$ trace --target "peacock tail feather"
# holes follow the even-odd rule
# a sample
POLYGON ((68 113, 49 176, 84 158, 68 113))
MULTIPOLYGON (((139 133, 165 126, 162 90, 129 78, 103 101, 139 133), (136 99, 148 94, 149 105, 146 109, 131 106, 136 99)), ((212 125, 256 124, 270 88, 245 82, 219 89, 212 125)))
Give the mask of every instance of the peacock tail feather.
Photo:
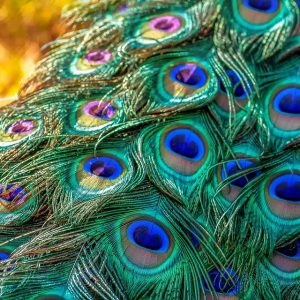
POLYGON ((145 299, 298 300, 300 291, 300 112, 299 1, 289 0, 187 0, 77 0, 62 12, 67 31, 56 40, 44 46, 44 57, 23 85, 15 102, 0 110, 0 298, 6 300, 145 299))

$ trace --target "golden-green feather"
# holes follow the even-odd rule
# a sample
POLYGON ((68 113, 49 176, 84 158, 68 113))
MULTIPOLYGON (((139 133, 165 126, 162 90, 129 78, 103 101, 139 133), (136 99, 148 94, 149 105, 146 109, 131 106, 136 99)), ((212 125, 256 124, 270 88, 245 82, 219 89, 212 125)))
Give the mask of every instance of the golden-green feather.
POLYGON ((298 300, 300 292, 300 110, 299 0, 185 0, 78 0, 64 10, 63 17, 68 29, 64 35, 44 46, 45 55, 21 89, 15 102, 0 110, 0 298, 6 300, 142 299, 298 300))

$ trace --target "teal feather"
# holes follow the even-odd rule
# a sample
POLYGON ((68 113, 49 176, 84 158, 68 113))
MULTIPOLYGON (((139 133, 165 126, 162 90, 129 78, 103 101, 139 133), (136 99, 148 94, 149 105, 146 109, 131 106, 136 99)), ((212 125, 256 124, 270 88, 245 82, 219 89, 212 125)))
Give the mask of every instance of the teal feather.
POLYGON ((264 6, 258 2, 254 1, 233 0, 229 5, 224 5, 219 20, 216 25, 215 38, 218 45, 226 52, 226 46, 231 43, 238 49, 250 56, 253 56, 256 61, 261 61, 273 55, 277 51, 281 49, 288 38, 292 33, 297 23, 297 9, 293 1, 288 0, 278 1, 270 1, 264 6))
POLYGON ((295 0, 176 1, 172 0, 84 0, 75 2, 62 12, 69 31, 44 47, 45 55, 21 89, 16 102, 0 110, 0 297, 5 300, 142 299, 244 299, 297 300, 300 291, 299 240, 300 233, 299 188, 300 177, 299 134, 299 9, 295 0))
POLYGON ((75 101, 70 101, 67 106, 65 113, 65 130, 67 133, 78 134, 96 134, 108 127, 112 126, 114 124, 124 123, 125 121, 124 111, 122 107, 123 99, 105 97, 105 91, 102 92, 104 93, 82 98, 75 101))
POLYGON ((257 140, 250 135, 242 140, 236 141, 228 155, 228 159, 224 159, 223 163, 217 166, 212 183, 213 186, 211 190, 216 194, 211 195, 212 199, 216 198, 216 200, 225 212, 233 202, 235 207, 241 207, 246 199, 240 196, 246 186, 251 183, 252 180, 257 180, 263 174, 260 170, 260 158, 262 154, 262 146, 257 141, 257 140))
POLYGON ((289 38, 286 43, 282 50, 281 50, 279 54, 278 61, 280 61, 288 59, 292 57, 296 54, 299 53, 300 43, 300 30, 299 28, 299 33, 296 35, 289 38))
POLYGON ((255 101, 257 98, 256 90, 255 89, 256 83, 251 80, 255 76, 250 70, 246 72, 236 71, 232 69, 224 68, 221 64, 220 68, 219 83, 219 89, 217 95, 209 108, 214 117, 223 129, 225 126, 224 134, 227 135, 229 140, 235 139, 239 134, 241 132, 245 133, 250 128, 254 126, 255 115, 254 114, 255 101))
POLYGON ((191 52, 182 50, 177 52, 155 57, 145 61, 137 71, 128 74, 125 78, 121 88, 126 91, 126 97, 124 107, 126 114, 133 114, 133 116, 139 115, 158 114, 168 113, 172 110, 180 111, 200 107, 205 105, 213 99, 217 92, 218 86, 218 82, 215 74, 210 62, 210 57, 209 53, 201 53, 195 48, 195 55, 191 55, 191 52))
POLYGON ((258 120, 261 125, 259 130, 261 130, 261 136, 265 139, 266 136, 271 148, 275 151, 275 149, 281 149, 289 144, 296 142, 299 136, 300 120, 298 111, 292 108, 288 109, 286 103, 297 103, 299 95, 299 70, 295 67, 294 63, 297 63, 297 59, 289 59, 276 66, 273 70, 270 70, 260 75, 265 77, 264 82, 262 80, 261 93, 261 99, 265 99, 264 101, 260 101, 259 104, 258 120))
MULTIPOLYGON (((163 289, 170 289, 170 298, 180 291, 171 287, 175 284, 173 275, 177 274, 178 278, 189 277, 188 281, 177 280, 176 285, 185 291, 189 290, 188 285, 192 282, 199 282, 198 286, 191 287, 190 293, 195 295, 201 287, 201 276, 205 276, 207 265, 219 266, 218 249, 208 229, 195 222, 185 210, 179 209, 174 210, 172 203, 148 183, 145 183, 129 195, 120 195, 114 205, 115 214, 107 214, 106 209, 110 209, 112 203, 108 203, 94 215, 89 214, 88 218, 76 232, 68 225, 59 226, 51 225, 44 231, 43 230, 24 247, 22 256, 26 263, 15 269, 15 277, 22 276, 23 272, 27 272, 31 265, 39 263, 41 267, 26 279, 28 284, 36 280, 40 282, 46 280, 47 272, 45 273, 51 257, 57 261, 57 270, 61 270, 57 275, 52 277, 52 282, 58 286, 62 286, 67 283, 71 292, 74 288, 80 294, 79 288, 90 300, 94 291, 100 290, 100 295, 109 293, 108 299, 113 299, 113 292, 124 294, 124 287, 129 298, 137 298, 148 295, 152 287, 156 284, 163 272, 166 280, 158 285, 163 289), (168 242, 171 248, 166 249, 164 245, 157 250, 157 254, 146 248, 133 248, 137 242, 142 243, 141 235, 134 235, 135 240, 125 240, 130 233, 126 224, 136 225, 134 220, 148 220, 159 227, 168 235, 168 241, 163 239, 162 243, 168 242), (192 232, 198 236, 202 249, 198 252, 194 247, 187 232, 191 230, 191 224, 195 224, 192 232), (149 252, 146 260, 138 261, 138 249, 149 252), (98 277, 98 284, 94 286, 80 286, 79 282, 88 282, 98 277), (137 201, 132 201, 146 187, 148 188, 144 198, 137 201), (100 278, 112 283, 112 291, 107 287, 105 292, 105 283, 100 278), (35 249, 42 240, 43 245, 38 254, 34 254, 35 249), (179 249, 176 240, 186 242, 186 246, 179 249), (53 258, 50 252, 54 246, 56 250, 53 258), (176 226, 178 218, 181 220, 182 226, 176 226), (82 246, 81 239, 85 236, 86 242, 82 246), (162 261, 158 265, 158 258, 162 254, 162 261), (76 247, 80 257, 76 253, 72 247, 76 247), (122 203, 128 203, 125 210, 122 203), (64 258, 69 253, 68 261, 64 258), (104 234, 108 230, 110 234, 104 234), (148 278, 146 283, 144 277, 148 278), (190 262, 187 266, 186 261, 190 262)), ((19 289, 11 294, 19 295, 23 295, 19 289)), ((137 229, 143 230, 145 224, 137 229)), ((36 294, 33 289, 31 293, 36 294)))
POLYGON ((212 165, 216 163, 218 158, 217 141, 214 137, 212 127, 210 130, 209 125, 212 120, 205 114, 194 115, 194 117, 190 114, 188 118, 181 117, 180 120, 176 119, 173 122, 165 123, 161 126, 156 126, 150 127, 141 132, 140 141, 144 146, 141 154, 144 158, 149 177, 156 185, 176 199, 183 203, 193 211, 202 203, 201 194, 205 182, 209 180, 206 175, 212 165), (147 140, 149 144, 143 142, 147 140))

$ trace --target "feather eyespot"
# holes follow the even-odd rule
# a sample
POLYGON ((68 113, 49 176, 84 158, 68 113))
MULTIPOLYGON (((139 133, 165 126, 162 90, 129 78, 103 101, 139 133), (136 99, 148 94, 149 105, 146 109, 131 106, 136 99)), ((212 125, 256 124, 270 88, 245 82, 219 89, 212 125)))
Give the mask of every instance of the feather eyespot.
POLYGON ((119 161, 116 159, 112 157, 108 157, 102 156, 103 157, 98 157, 92 158, 86 161, 84 165, 84 170, 88 173, 94 176, 96 176, 104 179, 111 180, 117 179, 122 173, 123 169, 119 161))
POLYGON ((266 13, 272 13, 276 12, 279 7, 279 1, 277 0, 243 0, 243 5, 244 5, 249 8, 255 10, 266 13))
MULTIPOLYGON (((222 273, 219 270, 215 269, 209 272, 209 276, 211 284, 213 285, 214 291, 218 294, 234 295, 238 294, 240 288, 238 275, 235 271, 227 267, 226 272, 222 273)), ((204 281, 204 289, 207 291, 211 291, 211 289, 208 284, 208 283, 204 281)))
POLYGON ((296 87, 288 87, 279 91, 279 92, 274 95, 273 106, 274 110, 279 113, 289 115, 300 116, 300 86, 296 87))
POLYGON ((170 72, 170 78, 175 81, 183 85, 185 85, 192 88, 200 88, 204 86, 206 84, 207 80, 207 72, 198 65, 194 63, 187 63, 183 64, 179 64, 172 68, 170 72))
POLYGON ((118 101, 108 100, 110 99, 101 100, 89 99, 91 100, 86 100, 75 103, 76 107, 74 111, 74 105, 70 106, 70 113, 67 117, 67 125, 66 127, 68 131, 73 131, 87 134, 91 134, 99 132, 103 128, 113 123, 120 121, 122 115, 119 109, 118 101))
POLYGON ((7 186, 1 185, 0 188, 0 212, 5 213, 14 211, 22 207, 27 201, 27 194, 24 188, 16 184, 8 184, 7 186))
POLYGON ((237 154, 236 152, 237 159, 228 161, 218 167, 218 174, 217 176, 219 185, 223 183, 223 181, 228 180, 228 184, 225 185, 221 192, 225 199, 231 202, 235 200, 240 194, 243 189, 246 185, 257 177, 262 173, 261 170, 257 169, 257 161, 256 156, 259 153, 253 152, 253 153, 248 149, 250 147, 245 148, 245 144, 240 147, 236 148, 237 154), (252 168, 255 170, 247 172, 247 168, 248 169, 252 168), (240 173, 244 173, 239 176, 236 176, 240 173), (229 177, 234 177, 231 181, 229 177), (238 152, 242 150, 244 152, 238 152), (251 152, 249 153, 247 151, 251 152))
POLYGON ((8 250, 3 248, 0 248, 0 261, 4 261, 10 258, 11 254, 11 251, 8 250))
POLYGON ((122 243, 126 256, 133 264, 143 268, 154 268, 164 263, 169 257, 173 249, 173 237, 167 228, 160 221, 148 216, 141 216, 126 220, 122 227, 122 243))
POLYGON ((266 0, 262 1, 256 0, 233 0, 233 8, 235 17, 239 23, 246 27, 248 27, 254 30, 257 29, 261 29, 272 24, 275 19, 281 11, 283 5, 280 1, 276 0, 266 0))
POLYGON ((6 127, 6 131, 12 134, 28 135, 30 133, 34 130, 35 126, 35 124, 33 120, 21 120, 13 123, 6 127))
POLYGON ((104 64, 108 62, 112 59, 112 55, 110 51, 106 50, 97 50, 95 51, 89 52, 84 58, 84 60, 88 63, 93 65, 93 64, 98 66, 99 65, 104 64))
POLYGON ((294 78, 278 82, 272 89, 268 91, 266 97, 266 101, 264 105, 264 109, 266 113, 266 121, 274 135, 281 137, 281 138, 290 139, 297 136, 300 132, 300 86, 297 82, 298 78, 294 78))
MULTIPOLYGON (((241 100, 245 100, 247 99, 247 95, 251 94, 250 93, 249 87, 247 85, 247 90, 245 91, 240 79, 237 74, 237 73, 232 70, 227 70, 226 73, 229 78, 231 85, 233 89, 233 94, 235 98, 241 100)), ((222 80, 220 80, 220 91, 225 94, 227 94, 226 88, 222 80)))
POLYGON ((11 225, 18 225, 22 224, 26 221, 32 217, 39 207, 40 203, 40 196, 31 188, 29 183, 25 186, 20 184, 12 183, 0 185, 0 224, 11 225))
POLYGON ((192 201, 193 193, 199 186, 201 181, 205 179, 205 175, 210 165, 215 162, 215 158, 213 149, 215 149, 215 141, 211 137, 210 129, 205 124, 204 115, 200 114, 191 117, 187 119, 183 118, 179 121, 171 122, 157 128, 153 128, 143 131, 140 136, 143 145, 142 149, 145 163, 150 180, 154 182, 159 187, 163 188, 163 191, 169 193, 178 199, 178 201, 183 202, 188 206, 192 201))
POLYGON ((85 105, 83 109, 86 115, 88 115, 94 117, 99 118, 103 120, 110 120, 114 118, 116 113, 116 111, 115 107, 111 104, 107 102, 103 101, 92 101, 85 105))
POLYGON ((121 151, 117 153, 112 150, 108 150, 93 157, 89 156, 80 159, 76 162, 72 164, 71 169, 72 174, 74 174, 70 179, 70 185, 74 193, 74 197, 81 199, 92 197, 95 195, 101 195, 109 193, 113 188, 115 192, 119 189, 124 189, 132 174, 127 170, 132 168, 131 164, 127 158, 122 155, 121 151))
POLYGON ((18 119, 11 122, 7 125, 5 127, 0 134, 0 146, 4 147, 11 146, 27 138, 35 133, 38 129, 38 120, 34 119, 18 119))
POLYGON ((300 214, 300 174, 295 170, 289 170, 291 171, 280 172, 268 179, 265 185, 265 197, 268 207, 273 214, 282 218, 291 220, 299 218, 300 214))
POLYGON ((215 100, 215 107, 217 108, 218 112, 221 116, 228 117, 229 113, 232 108, 230 106, 230 101, 228 97, 228 93, 231 92, 234 102, 233 101, 234 110, 237 114, 244 109, 247 105, 249 101, 249 98, 251 94, 250 88, 254 85, 250 82, 246 82, 244 87, 241 80, 236 72, 232 70, 226 70, 226 74, 230 82, 230 86, 228 87, 225 86, 224 80, 219 79, 219 92, 215 100))
POLYGON ((170 245, 169 239, 166 233, 161 226, 152 221, 146 220, 136 220, 129 224, 127 228, 127 236, 131 242, 137 246, 148 250, 153 252, 162 253, 166 252, 170 245))
POLYGON ((276 249, 276 252, 280 253, 282 255, 292 258, 296 259, 300 259, 300 239, 297 240, 289 244, 282 247, 276 249))
POLYGON ((8 261, 11 257, 12 253, 13 252, 15 248, 10 246, 5 246, 0 248, 0 262, 2 265, 2 267, 0 269, 0 274, 2 273, 4 268, 8 270, 9 271, 13 270, 14 268, 8 266, 14 264, 14 262, 8 262, 7 259, 8 261))
POLYGON ((298 239, 294 241, 293 242, 281 247, 275 249, 273 256, 271 260, 273 266, 284 272, 291 274, 300 270, 300 239, 298 239))
POLYGON ((165 142, 165 147, 177 155, 182 156, 188 159, 197 160, 201 159, 204 154, 204 145, 200 137, 194 132, 190 129, 186 128, 180 129, 175 129, 171 131, 166 135, 165 142))
POLYGON ((173 37, 181 31, 185 23, 184 19, 178 14, 167 14, 163 15, 155 16, 140 25, 140 27, 136 33, 140 42, 145 43, 153 43, 153 40, 157 40, 162 41, 160 40, 168 39, 173 37))
POLYGON ((218 197, 219 200, 227 207, 229 203, 235 201, 243 191, 244 188, 262 174, 262 170, 259 164, 259 158, 261 155, 262 150, 257 143, 253 141, 250 134, 250 136, 233 145, 233 156, 228 157, 225 161, 218 165, 214 182, 215 189, 220 190, 218 197))
POLYGON ((191 175, 195 173, 204 162, 207 155, 207 144, 206 140, 203 135, 199 132, 187 126, 188 127, 183 126, 183 127, 176 126, 169 129, 163 133, 161 140, 161 146, 160 146, 162 158, 167 165, 171 168, 179 173, 187 175, 191 175))
POLYGON ((71 65, 71 72, 76 75, 86 74, 94 72, 96 69, 104 65, 105 65, 113 60, 113 55, 111 51, 104 49, 100 49, 98 50, 90 51, 83 56, 78 59, 75 59, 71 65))
MULTIPOLYGON (((238 159, 238 161, 232 161, 225 163, 225 168, 222 168, 221 175, 222 179, 224 180, 229 177, 234 175, 246 169, 255 167, 256 165, 253 161, 246 159, 238 159)), ((247 184, 261 173, 261 171, 257 170, 259 171, 254 171, 241 176, 235 179, 230 182, 230 185, 236 188, 244 188, 247 184)))
POLYGON ((280 175, 274 178, 270 183, 269 188, 269 192, 270 196, 281 201, 287 201, 292 203, 296 203, 299 202, 300 204, 300 174, 295 174, 289 173, 291 174, 286 174, 280 175))
POLYGON ((180 99, 194 95, 204 90, 207 86, 210 80, 210 76, 205 66, 195 62, 189 61, 191 62, 182 62, 174 63, 169 66, 165 72, 163 77, 164 87, 169 96, 180 99))
POLYGON ((208 61, 200 59, 196 56, 192 56, 174 59, 171 55, 169 61, 165 63, 157 69, 158 75, 156 79, 155 99, 159 98, 159 102, 165 106, 169 107, 186 104, 190 106, 197 107, 202 106, 213 100, 218 91, 218 80, 211 66, 208 61))
POLYGON ((181 19, 177 16, 173 15, 164 15, 166 16, 162 16, 156 17, 149 21, 149 27, 155 30, 171 33, 177 32, 181 27, 182 23, 181 19))

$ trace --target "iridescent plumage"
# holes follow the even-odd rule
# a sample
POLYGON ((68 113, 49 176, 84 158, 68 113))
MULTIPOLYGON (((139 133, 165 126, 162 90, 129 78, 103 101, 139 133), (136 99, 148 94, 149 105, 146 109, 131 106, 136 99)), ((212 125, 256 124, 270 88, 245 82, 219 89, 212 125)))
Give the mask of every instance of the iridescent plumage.
POLYGON ((176 1, 172 0, 83 0, 77 1, 63 12, 68 31, 59 38, 45 46, 45 56, 21 89, 16 102, 1 109, 0 122, 0 272, 1 300, 144 299, 238 299, 297 300, 300 292, 300 110, 299 1, 287 0, 176 1))

